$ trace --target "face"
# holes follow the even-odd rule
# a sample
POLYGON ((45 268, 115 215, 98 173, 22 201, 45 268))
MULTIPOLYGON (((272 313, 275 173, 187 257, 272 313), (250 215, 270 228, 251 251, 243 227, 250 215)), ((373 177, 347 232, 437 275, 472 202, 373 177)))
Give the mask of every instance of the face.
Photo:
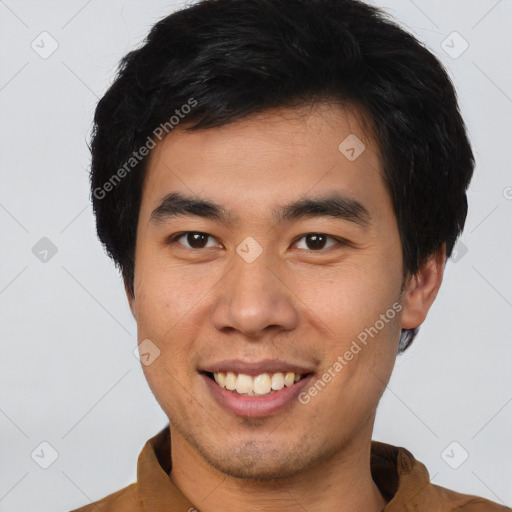
POLYGON ((144 183, 136 243, 134 297, 128 297, 137 322, 139 343, 149 338, 161 354, 143 369, 151 389, 170 421, 173 442, 229 476, 267 479, 295 475, 335 456, 362 437, 370 437, 376 408, 393 368, 405 310, 399 302, 402 283, 402 257, 400 239, 390 197, 383 181, 378 151, 355 114, 336 106, 320 104, 308 109, 278 109, 217 128, 187 133, 178 127, 151 152, 144 183), (170 193, 214 204, 200 206, 184 201, 164 201, 170 193), (366 147, 358 157, 361 146, 354 146, 354 134, 366 147))

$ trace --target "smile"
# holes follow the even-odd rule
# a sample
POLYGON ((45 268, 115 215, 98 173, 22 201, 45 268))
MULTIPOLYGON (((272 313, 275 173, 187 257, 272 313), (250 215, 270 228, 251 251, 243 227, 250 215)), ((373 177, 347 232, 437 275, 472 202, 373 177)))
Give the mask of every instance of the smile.
POLYGON ((293 372, 286 372, 264 373, 254 376, 242 373, 229 372, 221 372, 209 373, 220 387, 232 392, 242 395, 251 396, 261 396, 270 395, 286 387, 290 387, 295 383, 299 382, 305 375, 293 372))
POLYGON ((200 374, 212 398, 227 412, 236 416, 250 418, 263 418, 287 411, 295 404, 299 404, 298 395, 309 385, 315 373, 302 374, 293 372, 268 372, 255 375, 225 371, 220 372, 201 372, 200 374))

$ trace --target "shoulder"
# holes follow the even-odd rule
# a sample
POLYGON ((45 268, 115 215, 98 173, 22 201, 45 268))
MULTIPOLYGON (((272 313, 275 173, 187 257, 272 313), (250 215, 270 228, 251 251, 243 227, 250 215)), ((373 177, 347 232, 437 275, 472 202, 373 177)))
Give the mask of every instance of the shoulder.
POLYGON ((411 452, 404 447, 392 445, 372 440, 371 461, 372 476, 383 496, 390 500, 384 511, 389 512, 401 512, 405 510, 419 512, 512 512, 512 508, 497 503, 474 495, 464 494, 432 483, 426 466, 415 458, 411 452))
POLYGON ((103 498, 95 502, 73 510, 70 512, 138 512, 143 510, 139 497, 137 489, 137 484, 133 483, 126 487, 103 498))
MULTIPOLYGON (((440 512, 512 512, 512 508, 503 505, 498 503, 475 495, 463 493, 434 484, 427 478, 424 483, 428 482, 418 495, 425 508, 419 508, 419 510, 436 510, 440 512)), ((406 458, 410 471, 418 470, 426 476, 429 474, 425 466, 414 458, 411 453, 404 449, 401 449, 401 453, 400 462, 404 463, 406 458)))
POLYGON ((512 508, 494 502, 474 495, 463 494, 437 485, 432 485, 433 493, 437 495, 439 502, 446 503, 447 508, 445 508, 451 512, 512 512, 512 508))

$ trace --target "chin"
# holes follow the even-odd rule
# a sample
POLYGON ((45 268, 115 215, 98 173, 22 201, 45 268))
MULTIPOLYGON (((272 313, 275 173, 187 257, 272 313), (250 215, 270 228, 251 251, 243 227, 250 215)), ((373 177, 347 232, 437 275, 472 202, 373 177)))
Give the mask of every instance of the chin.
MULTIPOLYGON (((314 461, 309 457, 304 445, 296 446, 273 446, 266 442, 243 441, 236 447, 231 447, 227 450, 221 450, 214 453, 200 453, 204 460, 218 471, 227 476, 238 479, 246 479, 256 481, 266 481, 293 477, 310 469, 314 461)), ((323 454, 318 454, 318 459, 322 458, 323 454)))
POLYGON ((283 455, 276 459, 269 457, 255 457, 251 455, 247 456, 239 457, 231 455, 231 459, 224 459, 216 461, 212 464, 217 470, 227 476, 238 479, 265 482, 275 480, 294 477, 306 470, 309 466, 308 461, 290 459, 287 455, 283 455))

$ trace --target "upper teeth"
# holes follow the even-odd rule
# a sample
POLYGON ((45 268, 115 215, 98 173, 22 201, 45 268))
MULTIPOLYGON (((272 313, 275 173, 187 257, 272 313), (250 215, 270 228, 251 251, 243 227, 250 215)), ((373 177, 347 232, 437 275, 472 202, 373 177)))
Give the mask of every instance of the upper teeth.
POLYGON ((216 372, 213 374, 216 382, 222 387, 232 391, 236 390, 239 394, 260 395, 268 394, 273 390, 279 390, 286 386, 289 387, 300 380, 302 374, 296 374, 293 372, 286 372, 288 373, 279 372, 271 374, 265 373, 252 377, 246 374, 238 374, 231 372, 216 372))

